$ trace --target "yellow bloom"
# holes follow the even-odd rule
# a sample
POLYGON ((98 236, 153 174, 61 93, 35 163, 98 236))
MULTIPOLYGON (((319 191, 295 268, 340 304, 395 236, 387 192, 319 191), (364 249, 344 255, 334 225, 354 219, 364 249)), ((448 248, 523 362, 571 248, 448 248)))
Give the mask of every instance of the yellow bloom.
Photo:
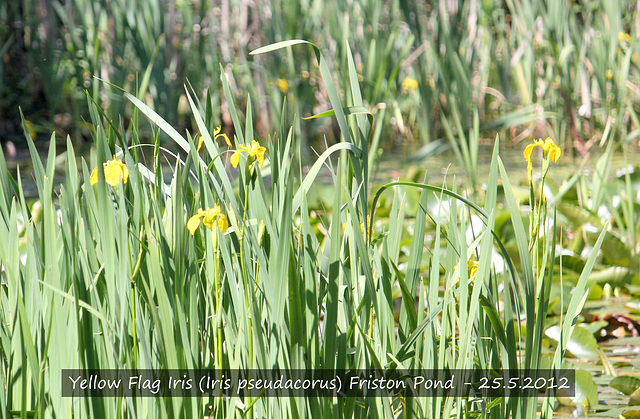
POLYGON ((412 91, 417 89, 418 87, 418 82, 412 78, 406 77, 402 83, 402 90, 408 91, 412 91))
POLYGON ((282 93, 286 94, 288 91, 288 83, 286 79, 280 78, 281 79, 277 79, 276 84, 282 93))
MULTIPOLYGON (((360 225, 361 231, 364 238, 365 232, 365 227, 366 227, 369 239, 370 237, 371 239, 371 233, 370 222, 370 218, 368 214, 367 216, 367 220, 366 224, 361 222, 360 225)), ((348 223, 343 223, 343 230, 346 230, 347 226, 348 223)))
POLYGON ((199 151, 202 146, 204 142, 204 137, 201 135, 200 134, 197 148, 197 151, 199 151))
POLYGON ((37 134, 35 126, 31 121, 25 120, 25 124, 27 128, 27 130, 32 139, 35 139, 37 134))
POLYGON ((625 42, 629 43, 631 40, 631 38, 629 34, 623 32, 619 32, 618 35, 619 42, 625 42))
POLYGON ((549 136, 547 139, 543 141, 542 139, 534 140, 533 144, 528 145, 525 149, 523 154, 527 163, 527 168, 530 174, 531 174, 533 167, 532 168, 531 155, 533 150, 537 145, 543 149, 545 155, 547 155, 551 161, 555 163, 561 155, 561 150, 554 142, 549 136))
POLYGON ((225 215, 221 213, 221 209, 216 203, 213 208, 209 208, 206 210, 198 209, 197 213, 188 220, 187 224, 187 228, 190 232, 192 236, 202 221, 206 228, 212 229, 216 223, 221 232, 225 232, 228 227, 228 222, 225 215))
POLYGON ((472 255, 469 259, 468 264, 468 275, 470 278, 477 274, 478 266, 479 266, 479 262, 475 260, 473 260, 473 256, 472 255))
MULTIPOLYGON (((477 273, 478 267, 480 262, 474 259, 474 255, 472 254, 468 260, 468 279, 472 280, 472 281, 476 278, 474 277, 477 273)), ((460 278, 457 278, 456 283, 460 282, 460 278)), ((458 264, 457 263, 454 269, 458 268, 458 264)))
POLYGON ((255 157, 259 163, 262 168, 264 164, 264 154, 267 148, 260 146, 259 142, 254 140, 252 143, 251 147, 245 146, 240 146, 232 155, 230 159, 233 167, 236 168, 238 167, 240 154, 244 152, 248 153, 250 157, 255 157))
MULTIPOLYGON (((128 167, 120 160, 116 160, 114 154, 113 160, 103 163, 103 167, 105 180, 108 184, 115 187, 119 184, 121 179, 126 184, 129 176, 128 167)), ((96 167, 92 172, 90 178, 90 184, 95 185, 98 181, 98 172, 96 167)))
POLYGON ((543 149, 548 155, 550 159, 553 163, 556 163, 559 158, 560 157, 562 152, 560 148, 556 145, 552 139, 548 137, 545 141, 545 143, 543 147, 543 149))
MULTIPOLYGON (((213 133, 213 138, 214 140, 220 137, 223 137, 229 147, 232 147, 231 141, 225 133, 221 133, 221 126, 217 126, 219 127, 216 127, 213 133)), ((204 142, 204 136, 200 135, 198 144, 197 149, 198 152, 202 146, 204 142)))
POLYGON ((612 69, 611 71, 610 69, 606 71, 606 77, 608 80, 612 80, 613 76, 613 74, 612 69))

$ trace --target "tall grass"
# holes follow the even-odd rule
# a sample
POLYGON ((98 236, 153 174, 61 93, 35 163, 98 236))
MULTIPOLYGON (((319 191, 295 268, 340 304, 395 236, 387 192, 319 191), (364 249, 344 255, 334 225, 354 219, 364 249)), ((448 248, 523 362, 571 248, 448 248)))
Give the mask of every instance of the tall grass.
MULTIPOLYGON (((132 92, 178 127, 196 129, 181 85, 188 78, 201 97, 225 73, 234 100, 244 110, 249 93, 262 117, 255 129, 263 136, 278 129, 283 116, 310 116, 329 109, 330 102, 311 51, 288 51, 278 56, 250 57, 247 52, 260 46, 289 39, 308 39, 320 46, 339 72, 348 72, 350 54, 361 82, 362 102, 370 109, 381 103, 378 118, 383 146, 388 149, 401 144, 421 145, 440 140, 451 145, 470 178, 475 180, 478 145, 499 130, 502 138, 518 142, 531 135, 561 139, 563 148, 583 151, 598 141, 633 142, 638 137, 638 85, 636 1, 627 0, 616 2, 472 1, 463 3, 440 0, 427 4, 414 0, 364 1, 355 2, 325 1, 258 3, 241 0, 178 2, 165 0, 90 2, 85 0, 43 2, 39 0, 26 0, 3 6, 0 51, 4 54, 0 64, 0 109, 17 118, 16 102, 29 111, 27 116, 46 130, 55 125, 68 129, 74 141, 81 139, 83 117, 88 120, 84 99, 85 88, 112 115, 130 116, 119 92, 93 75, 132 92), (345 48, 348 39, 353 54, 345 48)), ((304 124, 294 118, 294 133, 300 142, 320 147, 324 135, 332 142, 341 132, 332 121, 320 119, 304 124)), ((229 130, 233 124, 225 95, 212 88, 211 99, 216 119, 229 130)), ((347 102, 349 85, 338 81, 337 92, 347 102)))
MULTIPOLYGON (((2 382, 1 408, 4 416, 155 417, 389 417, 397 414, 406 417, 530 417, 537 410, 536 399, 442 398, 151 398, 61 398, 61 369, 410 369, 538 368, 544 365, 539 355, 554 270, 545 268, 552 256, 558 227, 554 223, 532 257, 522 217, 495 145, 483 207, 454 190, 422 183, 396 182, 374 189, 369 180, 377 121, 365 109, 356 65, 348 45, 344 45, 349 70, 341 79, 348 99, 342 99, 329 64, 320 48, 305 41, 287 41, 255 50, 253 54, 285 54, 302 48, 315 55, 332 111, 323 115, 336 119, 342 139, 319 156, 309 171, 303 174, 301 143, 283 113, 281 128, 268 140, 256 135, 253 102, 249 97, 242 119, 226 76, 222 75, 222 88, 234 127, 231 149, 212 137, 209 96, 204 106, 188 88, 184 92, 198 131, 184 136, 134 94, 123 94, 137 108, 126 132, 108 123, 103 111, 89 100, 96 148, 89 161, 77 160, 71 140, 67 140, 66 179, 61 186, 54 185, 56 142, 51 140, 47 164, 43 165, 25 129, 33 161, 38 203, 26 203, 19 176, 12 178, 0 157, 0 227, 2 382), (151 161, 144 159, 147 148, 139 137, 142 116, 149 120, 157 140, 160 129, 182 150, 173 162, 170 184, 163 183, 160 142, 156 140, 151 161), (495 231, 500 177, 517 241, 519 265, 515 263, 495 231), (128 166, 129 180, 114 187, 106 183, 102 169, 94 186, 88 182, 91 171, 114 156, 128 166), (186 221, 199 210, 219 206, 229 223, 229 229, 201 226, 191 236, 186 221), (267 147, 264 167, 249 153, 241 153, 237 169, 226 164, 230 154, 255 141, 267 147), (318 176, 330 176, 335 184, 329 198, 312 207, 318 176), (492 263, 494 250, 504 257, 503 267, 492 263), (478 261, 477 273, 467 269, 469 257, 478 261), (410 200, 419 191, 418 206, 410 200), (201 134, 204 148, 196 149, 201 134)), ((574 293, 563 324, 563 338, 568 339, 583 302, 583 293, 574 293)), ((600 236, 576 286, 583 291, 603 236, 600 236)), ((560 367, 565 343, 560 343, 553 366, 560 367)))

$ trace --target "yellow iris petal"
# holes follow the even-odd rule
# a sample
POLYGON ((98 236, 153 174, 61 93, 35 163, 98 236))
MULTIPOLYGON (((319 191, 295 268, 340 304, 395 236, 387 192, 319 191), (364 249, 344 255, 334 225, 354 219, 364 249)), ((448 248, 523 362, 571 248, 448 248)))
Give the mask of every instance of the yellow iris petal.
POLYGON ((90 184, 91 186, 95 185, 98 181, 98 172, 96 167, 92 172, 90 176, 90 184))
MULTIPOLYGON (((477 273, 478 268, 479 264, 479 261, 475 260, 473 254, 472 254, 468 260, 468 276, 467 276, 472 282, 475 278, 474 277, 477 273)), ((455 282, 458 283, 460 282, 460 278, 458 277, 455 282)), ((453 270, 457 269, 459 264, 456 264, 456 265, 453 270)))
POLYGON ((220 214, 220 210, 219 206, 215 205, 214 208, 210 208, 205 211, 204 210, 203 219, 203 224, 210 229, 213 228, 215 222, 217 218, 220 214))
POLYGON ((228 227, 228 222, 226 216, 223 214, 221 214, 218 219, 217 223, 219 228, 221 232, 226 232, 226 231, 228 227))
POLYGON ((538 146, 542 148, 545 155, 548 156, 549 160, 555 163, 560 157, 562 153, 561 149, 555 143, 549 136, 544 141, 541 139, 534 140, 534 142, 526 147, 523 153, 525 159, 527 163, 527 168, 531 177, 532 167, 531 155, 534 148, 538 146))
POLYGON ((234 152, 231 157, 230 160, 233 167, 236 168, 238 167, 240 154, 240 153, 244 150, 240 149, 234 152))
POLYGON ((288 81, 285 79, 279 78, 281 79, 277 79, 276 83, 278 87, 282 93, 287 93, 288 91, 288 81))
POLYGON ((231 141, 230 140, 226 133, 221 133, 221 126, 218 126, 214 131, 214 139, 217 139, 218 137, 222 137, 225 139, 226 143, 229 147, 232 147, 231 141))
POLYGON ((197 148, 197 151, 199 151, 204 143, 204 137, 201 135, 200 135, 197 148))
MULTIPOLYGON (((224 138, 224 139, 226 143, 229 147, 232 147, 231 141, 230 141, 228 136, 224 133, 221 133, 221 126, 219 126, 214 129, 212 137, 214 140, 220 137, 224 138)), ((199 151, 204 143, 204 137, 200 134, 197 149, 199 151)))
POLYGON ((255 157, 262 168, 264 165, 264 155, 266 151, 266 148, 260 145, 259 142, 254 140, 251 145, 251 147, 245 146, 241 146, 232 154, 231 159, 232 166, 236 169, 239 163, 239 157, 242 152, 248 153, 250 157, 255 157))
POLYGON ((403 81, 401 87, 403 90, 408 91, 412 91, 417 89, 418 87, 418 82, 410 77, 406 77, 403 81))
POLYGON ((104 169, 105 181, 112 186, 117 186, 119 183, 122 178, 123 183, 127 183, 128 178, 129 174, 126 165, 119 160, 112 160, 104 164, 104 169))
POLYGON ((266 152, 266 148, 261 146, 260 145, 258 141, 253 141, 252 144, 251 148, 248 155, 256 157, 261 167, 263 167, 264 163, 264 153, 266 152))
POLYGON ((196 214, 189 219, 187 223, 187 228, 189 231, 191 235, 193 235, 200 224, 200 217, 202 217, 198 214, 196 214))
POLYGON ((531 172, 533 168, 531 159, 531 155, 534 147, 538 145, 539 144, 533 143, 535 144, 529 144, 525 149, 523 154, 527 163, 527 168, 529 172, 531 172))
POLYGON ((227 231, 228 225, 226 217, 221 211, 220 205, 219 207, 216 203, 213 208, 209 208, 205 210, 201 208, 198 209, 197 213, 190 218, 187 223, 187 227, 191 234, 193 235, 201 222, 208 228, 211 229, 217 224, 218 228, 223 232, 227 231))
POLYGON ((475 260, 473 260, 473 256, 469 258, 468 265, 468 275, 470 278, 477 274, 478 266, 479 266, 479 262, 475 260))
POLYGON ((556 163, 558 159, 561 155, 561 150, 554 142, 549 136, 545 141, 543 148, 545 152, 549 157, 549 158, 552 162, 556 163))
MULTIPOLYGON (((105 181, 110 185, 115 187, 119 184, 121 179, 126 185, 129 176, 128 167, 120 160, 116 160, 114 155, 114 159, 104 163, 103 166, 105 181)), ((98 174, 97 168, 92 171, 90 178, 90 184, 95 185, 98 181, 98 174)))

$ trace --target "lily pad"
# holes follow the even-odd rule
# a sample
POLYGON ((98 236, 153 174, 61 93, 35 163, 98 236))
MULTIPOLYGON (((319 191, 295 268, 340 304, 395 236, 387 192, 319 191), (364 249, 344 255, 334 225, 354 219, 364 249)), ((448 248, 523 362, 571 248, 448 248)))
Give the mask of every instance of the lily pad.
MULTIPOLYGON (((576 326, 573 331, 569 340, 566 345, 566 349, 572 354, 578 358, 591 359, 596 359, 600 357, 598 344, 592 333, 580 326, 576 326)), ((561 331, 560 327, 556 325, 549 328, 544 333, 549 337, 559 342, 561 331)))
POLYGON ((585 264, 586 263, 584 259, 576 255, 570 254, 564 254, 556 258, 556 263, 559 264, 561 259, 563 269, 568 269, 576 273, 580 274, 584 268, 585 264))
POLYGON ((559 391, 557 398, 561 404, 569 406, 579 406, 583 411, 587 411, 592 407, 598 405, 598 397, 597 386, 592 377, 591 373, 581 369, 575 370, 575 395, 572 397, 563 396, 559 391))
POLYGON ((601 221, 599 217, 591 212, 574 204, 565 202, 557 203, 558 212, 565 216, 574 226, 582 226, 586 224, 591 224, 598 227, 601 225, 601 221))
POLYGON ((633 276, 628 268, 617 266, 609 266, 609 267, 598 271, 594 271, 589 278, 589 283, 610 284, 616 286, 621 286, 627 283, 633 276))
MULTIPOLYGON (((622 241, 615 233, 607 232, 601 246, 601 248, 605 264, 623 267, 628 267, 631 260, 631 252, 629 246, 622 241)), ((597 233, 587 232, 587 238, 590 243, 594 243, 598 236, 597 233)))
POLYGON ((631 395, 629 401, 629 405, 631 405, 635 406, 640 405, 640 388, 637 388, 631 395))
POLYGON ((635 301, 630 301, 625 304, 625 308, 626 307, 633 312, 637 313, 640 312, 640 301, 637 301, 633 300, 635 301))
POLYGON ((640 386, 640 377, 630 376, 618 376, 611 380, 610 386, 623 393, 626 395, 630 395, 636 391, 640 386))
POLYGON ((640 419, 640 410, 629 410, 620 415, 620 419, 640 419))

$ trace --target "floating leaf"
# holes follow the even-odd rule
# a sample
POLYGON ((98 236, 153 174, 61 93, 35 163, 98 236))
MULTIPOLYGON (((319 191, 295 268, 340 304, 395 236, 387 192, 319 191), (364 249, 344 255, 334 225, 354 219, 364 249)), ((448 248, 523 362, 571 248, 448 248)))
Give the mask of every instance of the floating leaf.
POLYGON ((563 215, 575 226, 580 227, 587 224, 595 225, 599 229, 601 226, 601 220, 593 213, 572 203, 565 202, 557 203, 557 209, 559 213, 563 215))
MULTIPOLYGON (((623 267, 628 267, 631 260, 631 252, 629 246, 622 241, 616 234, 608 231, 603 241, 601 248, 605 264, 623 267)), ((594 243, 598 236, 599 232, 587 232, 587 240, 590 244, 594 243)))
POLYGON ((563 269, 568 269, 579 274, 584 268, 585 264, 585 260, 578 256, 569 254, 565 254, 556 258, 556 263, 559 264, 561 259, 563 269))
POLYGON ((640 388, 637 388, 631 395, 629 401, 629 405, 631 405, 635 406, 640 405, 640 388))
POLYGON ((598 399, 597 386, 589 372, 581 369, 577 370, 575 375, 576 383, 576 394, 574 397, 574 401, 576 404, 581 406, 586 410, 598 404, 598 399))
POLYGON ((640 301, 630 301, 626 303, 625 302, 625 307, 629 309, 630 311, 635 312, 640 312, 640 301))
POLYGON ((597 405, 598 399, 597 386, 589 372, 581 369, 575 370, 575 395, 570 397, 562 396, 562 392, 558 392, 557 398, 560 403, 567 406, 579 406, 582 410, 586 411, 590 409, 590 407, 597 405))
POLYGON ((636 391, 640 386, 640 377, 630 376, 619 376, 611 380, 610 386, 626 395, 630 395, 636 391))
POLYGON ((599 320, 586 324, 580 326, 590 333, 594 335, 600 331, 602 329, 607 327, 609 323, 607 321, 603 320, 599 320))
POLYGON ((589 278, 589 283, 608 284, 615 286, 620 286, 628 283, 632 275, 628 268, 617 266, 610 266, 610 267, 594 272, 593 271, 589 278))
POLYGON ((629 410, 620 415, 620 419, 640 419, 640 410, 629 410))
MULTIPOLYGON (((575 327, 567 344, 566 349, 578 358, 592 359, 596 359, 600 357, 598 344, 594 336, 587 330, 579 326, 575 327)), ((552 326, 545 331, 545 334, 552 339, 560 342, 560 334, 561 330, 559 326, 552 326)))

